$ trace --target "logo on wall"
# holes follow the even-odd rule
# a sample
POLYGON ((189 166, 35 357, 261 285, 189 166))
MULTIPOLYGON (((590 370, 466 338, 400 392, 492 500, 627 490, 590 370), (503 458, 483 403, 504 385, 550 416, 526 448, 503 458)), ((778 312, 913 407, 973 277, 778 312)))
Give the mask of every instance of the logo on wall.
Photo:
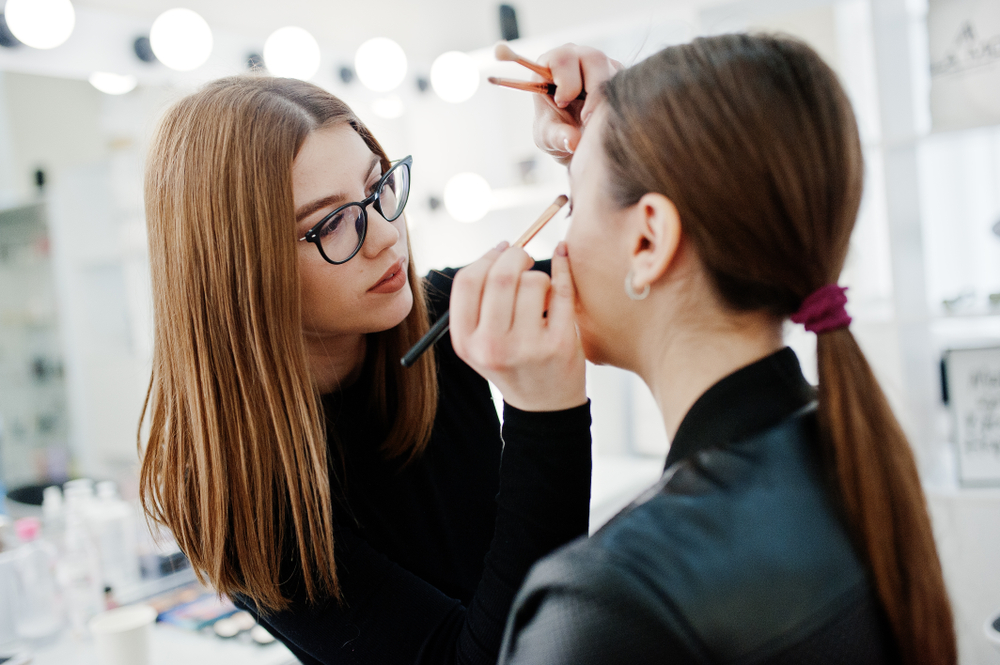
POLYGON ((1000 124, 1000 3, 995 0, 931 0, 928 15, 931 85, 931 108, 934 130, 946 130, 1000 124))

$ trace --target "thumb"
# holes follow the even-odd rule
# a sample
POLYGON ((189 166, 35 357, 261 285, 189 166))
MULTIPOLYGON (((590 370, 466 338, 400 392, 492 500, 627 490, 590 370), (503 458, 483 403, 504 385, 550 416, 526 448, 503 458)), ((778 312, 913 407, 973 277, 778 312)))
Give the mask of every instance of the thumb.
POLYGON ((571 272, 567 249, 565 242, 560 242, 553 256, 551 266, 551 293, 547 319, 549 327, 559 329, 566 327, 575 330, 576 291, 571 272))
POLYGON ((574 154, 579 143, 582 137, 580 128, 576 126, 566 124, 561 127, 560 138, 557 148, 568 154, 574 154))

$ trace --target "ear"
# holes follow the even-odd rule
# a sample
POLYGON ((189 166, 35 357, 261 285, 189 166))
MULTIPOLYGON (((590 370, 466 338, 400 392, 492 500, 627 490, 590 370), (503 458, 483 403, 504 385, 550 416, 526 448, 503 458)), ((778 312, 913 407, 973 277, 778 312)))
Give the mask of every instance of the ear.
POLYGON ((658 193, 646 193, 629 211, 631 227, 636 234, 630 263, 633 273, 633 286, 636 291, 640 291, 659 280, 670 268, 676 258, 682 234, 681 221, 676 207, 670 199, 658 193))

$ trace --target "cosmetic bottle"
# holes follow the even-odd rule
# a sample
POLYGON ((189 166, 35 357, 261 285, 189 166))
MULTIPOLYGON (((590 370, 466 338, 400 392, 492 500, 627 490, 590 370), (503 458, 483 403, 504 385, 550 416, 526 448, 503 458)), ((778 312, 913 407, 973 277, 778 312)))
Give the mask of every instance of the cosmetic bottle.
POLYGON ((64 625, 55 575, 56 551, 52 545, 41 538, 41 523, 37 518, 27 517, 16 521, 15 526, 18 536, 22 543, 15 552, 15 578, 17 601, 15 624, 19 637, 36 647, 53 641, 64 625))
POLYGON ((88 636, 87 622, 103 609, 102 590, 99 556, 87 526, 87 517, 93 497, 93 482, 72 481, 64 485, 66 500, 63 542, 56 568, 57 577, 63 596, 70 628, 77 637, 88 636))
POLYGON ((97 498, 91 504, 88 513, 88 525, 98 551, 102 575, 102 588, 109 587, 118 594, 136 584, 140 579, 136 525, 136 516, 132 505, 121 498, 115 483, 111 481, 97 483, 97 498))
POLYGON ((57 485, 45 487, 43 492, 42 511, 42 538, 59 549, 64 541, 65 523, 65 509, 62 489, 57 485))

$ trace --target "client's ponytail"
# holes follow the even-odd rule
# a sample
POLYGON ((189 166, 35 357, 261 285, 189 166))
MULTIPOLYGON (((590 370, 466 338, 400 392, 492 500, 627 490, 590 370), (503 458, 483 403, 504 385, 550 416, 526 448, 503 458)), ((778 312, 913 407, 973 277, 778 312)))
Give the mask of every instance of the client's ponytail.
MULTIPOLYGON (((683 232, 711 277, 723 301, 735 310, 760 310, 782 318, 809 308, 810 295, 820 293, 821 308, 844 294, 835 284, 844 264, 860 202, 864 178, 860 139, 849 101, 833 72, 810 47, 788 38, 744 35, 719 35, 668 48, 619 73, 604 86, 608 109, 603 131, 603 146, 611 176, 611 191, 620 207, 632 206, 647 192, 657 192, 671 199, 680 214, 683 232)), ((952 617, 914 459, 908 443, 848 327, 849 318, 839 302, 831 325, 818 328, 819 414, 825 472, 840 501, 845 521, 860 554, 867 562, 873 582, 905 663, 952 665, 957 659, 952 617)))
POLYGON ((866 360, 848 328, 818 334, 817 351, 819 375, 819 417, 827 469, 833 473, 845 516, 868 560, 875 586, 899 646, 903 663, 938 665, 956 661, 956 646, 948 600, 918 474, 910 446, 866 360))

